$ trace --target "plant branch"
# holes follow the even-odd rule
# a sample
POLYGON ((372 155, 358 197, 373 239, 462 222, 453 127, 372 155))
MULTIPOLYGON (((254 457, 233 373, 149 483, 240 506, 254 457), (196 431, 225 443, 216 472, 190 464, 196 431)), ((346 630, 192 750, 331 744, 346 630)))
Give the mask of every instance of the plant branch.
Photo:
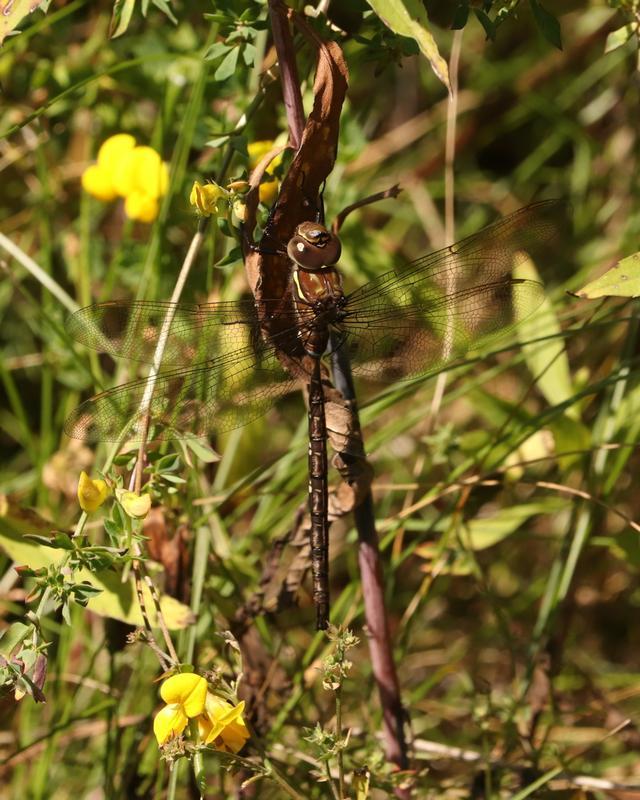
POLYGON ((294 47, 287 15, 287 9, 280 0, 269 0, 269 12, 274 42, 280 68, 282 90, 289 130, 289 136, 291 144, 296 151, 300 146, 305 123, 305 117, 299 83, 294 47))
POLYGON ((337 215, 332 224, 332 232, 337 235, 341 228, 347 216, 354 211, 362 207, 379 201, 384 199, 391 198, 395 199, 402 190, 398 183, 388 189, 368 196, 346 207, 337 215))

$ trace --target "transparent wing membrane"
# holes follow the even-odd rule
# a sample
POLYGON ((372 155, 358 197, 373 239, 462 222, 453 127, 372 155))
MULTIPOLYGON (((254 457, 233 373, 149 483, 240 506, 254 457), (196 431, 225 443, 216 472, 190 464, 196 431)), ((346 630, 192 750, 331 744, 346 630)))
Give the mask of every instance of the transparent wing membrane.
POLYGON ((254 347, 235 353, 235 359, 213 360, 191 369, 175 370, 158 374, 152 386, 149 378, 130 382, 97 395, 81 404, 66 421, 65 430, 69 436, 92 441, 116 441, 127 427, 126 440, 136 442, 143 438, 148 423, 149 438, 162 439, 201 437, 214 430, 221 432, 243 426, 266 412, 279 398, 292 391, 297 382, 282 366, 272 351, 265 347, 259 358, 254 347))
POLYGON ((349 350, 355 373, 376 379, 396 380, 433 372, 473 348, 477 348, 498 336, 502 337, 538 307, 544 298, 543 287, 535 281, 507 280, 443 296, 424 307, 417 304, 405 307, 411 311, 406 314, 398 314, 398 307, 384 304, 381 298, 370 312, 358 312, 356 321, 344 325, 345 344, 349 350))
MULTIPOLYGON (((253 300, 197 305, 150 302, 109 302, 82 309, 70 317, 69 331, 80 343, 111 355, 149 363, 157 362, 159 344, 163 344, 162 371, 154 377, 131 382, 95 396, 78 407, 64 426, 70 436, 96 441, 118 439, 128 426, 128 440, 143 438, 148 423, 153 438, 203 436, 213 430, 220 432, 245 425, 262 414, 310 373, 302 342, 322 321, 309 310, 301 323, 292 307, 280 299, 263 301, 258 309, 253 300), (266 338, 263 322, 276 319, 279 332, 266 338)), ((528 206, 460 242, 378 277, 347 296, 334 324, 338 339, 349 351, 356 372, 373 378, 394 379, 429 373, 487 339, 511 330, 541 304, 544 295, 541 284, 512 277, 514 267, 529 254, 536 254, 556 237, 564 203, 548 201, 528 206)))

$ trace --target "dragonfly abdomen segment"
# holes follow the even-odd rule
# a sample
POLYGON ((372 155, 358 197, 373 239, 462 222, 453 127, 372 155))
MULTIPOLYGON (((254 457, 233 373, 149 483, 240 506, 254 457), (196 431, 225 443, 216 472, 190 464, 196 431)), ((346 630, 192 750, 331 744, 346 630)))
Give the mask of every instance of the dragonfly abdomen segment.
POLYGON ((314 360, 314 366, 310 380, 309 387, 309 506, 311 521, 311 545, 310 550, 313 580, 313 592, 316 608, 316 628, 319 630, 327 628, 329 616, 328 557, 329 538, 328 533, 328 465, 326 441, 326 426, 323 390, 321 381, 320 358, 314 360))

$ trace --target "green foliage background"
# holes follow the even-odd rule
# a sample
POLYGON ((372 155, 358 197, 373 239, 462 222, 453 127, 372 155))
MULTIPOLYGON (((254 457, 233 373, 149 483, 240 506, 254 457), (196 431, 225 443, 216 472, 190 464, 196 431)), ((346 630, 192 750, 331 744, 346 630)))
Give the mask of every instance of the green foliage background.
MULTIPOLYGON (((455 163, 456 239, 537 198, 566 197, 572 205, 553 261, 535 265, 548 290, 549 304, 520 333, 527 346, 502 341, 496 353, 476 353, 450 374, 436 422, 430 415, 435 380, 362 389, 361 403, 366 445, 375 469, 374 500, 386 571, 386 593, 402 692, 411 719, 419 797, 577 797, 559 772, 640 784, 638 628, 638 517, 638 324, 634 300, 582 301, 568 295, 640 247, 638 42, 635 3, 523 3, 426 3, 431 33, 448 61, 454 35, 461 36, 455 163), (606 733, 628 717, 631 722, 609 739, 606 733), (454 747, 477 754, 465 762, 454 747)), ((246 175, 248 142, 280 137, 288 130, 278 81, 261 90, 261 69, 272 48, 262 2, 117 3, 72 0, 29 15, 0 48, 0 231, 0 486, 11 504, 0 530, 0 627, 23 619, 33 581, 13 571, 22 535, 72 529, 80 515, 75 492, 79 470, 102 467, 108 448, 90 449, 63 436, 62 421, 81 399, 134 373, 75 346, 66 333, 63 292, 80 305, 113 298, 167 299, 197 224, 187 199, 192 180, 246 175), (130 223, 117 203, 104 206, 81 192, 80 176, 104 139, 120 131, 156 148, 171 166, 170 191, 153 226, 130 223), (59 291, 52 293, 7 246, 7 239, 35 261, 59 291), (33 507, 48 525, 26 515, 33 507)), ((59 605, 39 610, 40 642, 48 643, 47 705, 8 693, 0 702, 3 797, 163 797, 168 776, 151 732, 159 670, 153 653, 141 643, 125 645, 123 624, 70 603, 63 618, 59 605)), ((342 43, 351 76, 336 166, 325 191, 328 219, 358 199, 400 181, 404 193, 350 217, 342 233, 346 285, 356 286, 391 267, 443 245, 447 93, 412 40, 396 37, 360 0, 345 0, 332 12, 338 32, 321 17, 313 23, 321 34, 342 43)), ((242 668, 218 635, 255 588, 272 542, 289 530, 306 493, 306 418, 301 398, 290 398, 262 420, 212 441, 221 461, 179 450, 151 466, 160 533, 181 547, 174 577, 157 567, 154 578, 188 605, 194 580, 204 591, 197 625, 175 635, 178 653, 198 667, 236 673, 242 668)), ((317 723, 332 731, 336 698, 320 685, 318 666, 331 644, 312 631, 308 596, 299 609, 257 621, 255 634, 279 677, 265 688, 260 744, 304 798, 329 797, 317 746, 302 737, 317 723)), ((347 774, 366 764, 372 771, 371 798, 390 796, 392 780, 379 743, 380 709, 368 658, 354 532, 350 519, 332 527, 332 587, 335 619, 361 636, 341 698, 345 726, 353 729, 345 754, 347 774)), ((189 300, 235 299, 247 292, 242 265, 228 255, 236 243, 215 225, 184 295, 189 300)), ((237 797, 239 782, 215 753, 205 757, 209 797, 237 797)), ((308 110, 315 57, 301 41, 297 62, 308 110)), ((280 786, 262 779, 254 797, 286 797, 280 786)), ((87 528, 94 545, 106 542, 99 512, 87 528)), ((181 770, 176 796, 194 797, 188 770, 181 770)), ((106 557, 98 566, 122 571, 122 563, 106 557)))

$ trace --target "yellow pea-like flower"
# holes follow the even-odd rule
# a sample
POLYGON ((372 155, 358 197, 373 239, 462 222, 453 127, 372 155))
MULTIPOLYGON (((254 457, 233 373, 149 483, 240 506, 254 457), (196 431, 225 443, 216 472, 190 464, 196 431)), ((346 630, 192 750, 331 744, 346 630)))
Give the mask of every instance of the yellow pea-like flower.
POLYGON ((266 205, 269 205, 273 203, 277 197, 279 189, 279 182, 276 178, 269 181, 261 183, 259 187, 259 198, 262 203, 266 205))
POLYGON ((133 149, 131 156, 131 168, 133 175, 133 182, 135 190, 139 191, 153 198, 157 199, 165 195, 167 191, 169 178, 167 165, 162 161, 160 156, 152 147, 140 146, 133 149))
POLYGON ((83 470, 80 474, 77 493, 79 504, 83 511, 88 512, 92 512, 98 509, 102 505, 109 495, 110 491, 106 482, 101 479, 91 479, 83 470))
POLYGON ((151 506, 151 497, 148 493, 140 495, 136 493, 122 489, 116 489, 116 496, 123 509, 131 518, 142 519, 149 513, 151 506))
POLYGON ((134 149, 136 143, 134 137, 129 134, 117 134, 108 138, 103 142, 98 151, 97 158, 98 166, 108 170, 112 169, 126 154, 134 149))
POLYGON ((169 178, 168 168, 159 155, 153 148, 146 146, 137 146, 134 137, 128 134, 117 134, 105 140, 98 152, 97 163, 87 167, 82 177, 83 189, 104 202, 115 199, 118 195, 125 198, 125 211, 129 218, 148 223, 152 222, 159 214, 159 199, 167 193, 169 178))
MULTIPOLYGON (((252 170, 259 162, 262 158, 274 148, 275 144, 274 140, 258 140, 247 145, 247 149, 249 156, 249 165, 252 170)), ((273 169, 281 163, 282 159, 282 154, 278 154, 271 162, 268 169, 273 169)))
POLYGON ((125 213, 131 219, 147 223, 151 222, 158 216, 159 206, 158 200, 154 197, 138 191, 133 191, 125 198, 125 213))
POLYGON ((204 712, 207 693, 207 683, 204 678, 194 673, 183 673, 172 676, 164 681, 160 690, 160 695, 167 705, 159 711, 154 720, 154 733, 159 744, 164 744, 167 740, 180 734, 184 731, 189 718, 195 718, 204 712))
POLYGON ((113 185, 118 195, 125 198, 135 190, 136 186, 134 170, 134 149, 122 153, 118 161, 113 163, 111 167, 113 185))
POLYGON ((213 182, 202 184, 195 180, 190 193, 189 202, 201 216, 215 216, 222 213, 228 201, 229 193, 223 188, 213 182))
POLYGON ((204 712, 198 719, 199 734, 206 744, 212 744, 218 749, 227 752, 237 753, 249 738, 249 733, 242 716, 245 703, 241 702, 234 706, 227 701, 207 691, 204 712))
POLYGON ((82 175, 81 182, 85 191, 103 202, 109 202, 117 197, 117 193, 113 184, 112 175, 105 169, 96 164, 93 164, 86 168, 82 175))
POLYGON ((178 736, 183 732, 188 722, 188 719, 182 706, 175 704, 165 705, 156 715, 153 724, 153 728, 158 744, 162 745, 171 738, 178 736))

